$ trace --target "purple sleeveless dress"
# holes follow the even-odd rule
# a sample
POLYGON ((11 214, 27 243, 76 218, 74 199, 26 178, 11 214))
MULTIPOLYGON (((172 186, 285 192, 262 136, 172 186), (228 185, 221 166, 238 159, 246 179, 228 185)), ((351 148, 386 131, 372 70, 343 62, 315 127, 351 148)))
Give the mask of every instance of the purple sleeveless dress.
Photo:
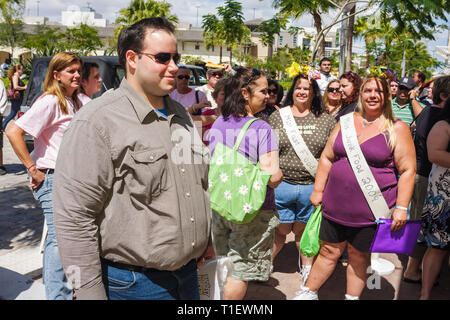
MULTIPOLYGON (((323 195, 322 206, 323 216, 330 220, 342 225, 352 227, 361 227, 375 225, 374 221, 375 219, 354 174, 350 164, 343 144, 341 132, 339 132, 334 143, 333 148, 335 159, 330 170, 328 180, 323 195)), ((380 134, 364 142, 360 145, 364 156, 381 191, 389 207, 395 206, 397 195, 397 171, 394 164, 393 154, 390 149, 388 143, 388 137, 380 134)))

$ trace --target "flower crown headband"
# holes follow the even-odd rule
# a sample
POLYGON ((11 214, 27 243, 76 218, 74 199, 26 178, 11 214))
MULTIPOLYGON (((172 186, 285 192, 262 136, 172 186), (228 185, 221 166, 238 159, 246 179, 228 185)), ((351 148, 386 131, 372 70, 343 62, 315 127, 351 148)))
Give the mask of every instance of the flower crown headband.
MULTIPOLYGON (((383 67, 379 66, 372 66, 372 67, 366 70, 366 76, 368 76, 380 78, 387 78, 387 70, 383 70, 383 67)), ((386 69, 385 67, 384 69, 386 69)))
POLYGON ((294 78, 300 74, 303 74, 308 76, 308 80, 315 79, 320 79, 320 73, 309 65, 300 65, 294 61, 290 67, 286 69, 286 73, 287 71, 290 78, 294 78))

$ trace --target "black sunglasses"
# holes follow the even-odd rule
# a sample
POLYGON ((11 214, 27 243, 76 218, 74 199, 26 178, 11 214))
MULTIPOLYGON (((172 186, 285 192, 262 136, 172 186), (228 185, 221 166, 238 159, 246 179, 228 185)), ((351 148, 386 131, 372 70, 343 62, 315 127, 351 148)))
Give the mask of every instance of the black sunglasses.
POLYGON ((276 89, 268 89, 267 91, 269 95, 272 94, 277 94, 278 90, 276 89))
POLYGON ((326 90, 330 93, 335 92, 339 92, 340 88, 334 88, 330 87, 326 90))
POLYGON ((248 86, 250 83, 252 81, 257 77, 261 76, 261 71, 259 69, 255 68, 253 68, 252 71, 252 75, 247 82, 245 86, 248 86))
POLYGON ((189 80, 190 78, 190 76, 188 75, 178 75, 177 78, 181 80, 184 79, 189 80))
POLYGON ((155 54, 141 52, 137 52, 138 54, 142 54, 152 59, 156 62, 162 64, 168 64, 172 58, 174 62, 176 64, 178 64, 181 58, 181 55, 178 53, 172 54, 163 52, 155 54))
POLYGON ((224 73, 222 72, 219 72, 215 73, 211 73, 211 76, 216 77, 223 77, 224 75, 224 73))

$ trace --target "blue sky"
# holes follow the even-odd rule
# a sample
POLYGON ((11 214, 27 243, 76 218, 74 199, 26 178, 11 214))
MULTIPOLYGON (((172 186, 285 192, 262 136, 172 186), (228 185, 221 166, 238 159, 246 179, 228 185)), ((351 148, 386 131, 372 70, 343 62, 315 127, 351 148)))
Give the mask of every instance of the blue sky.
MULTIPOLYGON (((48 17, 54 21, 61 21, 61 11, 66 10, 69 5, 77 5, 81 7, 89 5, 104 17, 110 21, 114 21, 119 10, 125 7, 129 4, 130 0, 47 0, 40 0, 39 5, 39 15, 48 17)), ((165 0, 172 5, 172 12, 177 15, 180 21, 191 23, 194 26, 201 23, 201 16, 210 13, 215 13, 215 8, 223 4, 223 0, 165 0)), ((247 0, 241 2, 243 5, 244 18, 248 20, 255 18, 260 18, 267 19, 272 17, 276 11, 272 7, 272 0, 247 0)), ((447 46, 448 30, 435 35, 436 41, 424 41, 427 45, 432 56, 434 56, 434 50, 436 46, 447 46)), ((26 4, 25 15, 36 15, 38 7, 38 0, 26 0, 26 4)), ((306 27, 313 27, 312 20, 309 15, 305 15, 293 23, 294 25, 306 27)), ((359 52, 363 50, 363 43, 356 41, 354 51, 359 52)))

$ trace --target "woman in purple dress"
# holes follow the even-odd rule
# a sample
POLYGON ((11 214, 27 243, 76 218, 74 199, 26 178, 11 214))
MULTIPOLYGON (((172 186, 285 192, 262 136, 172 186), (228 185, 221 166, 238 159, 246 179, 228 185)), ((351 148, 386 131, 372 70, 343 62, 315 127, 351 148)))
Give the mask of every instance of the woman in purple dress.
MULTIPOLYGON (((376 229, 375 218, 361 190, 347 157, 342 138, 340 121, 334 129, 320 158, 316 176, 314 189, 310 199, 314 206, 322 205, 323 215, 319 238, 322 240, 322 246, 306 283, 300 290, 294 300, 317 299, 317 291, 332 274, 339 258, 347 246, 348 252, 347 283, 345 299, 358 300, 366 284, 370 262, 370 248, 376 229)), ((397 231, 405 226, 407 218, 407 208, 412 195, 416 165, 414 144, 408 126, 401 121, 396 121, 393 115, 388 83, 384 77, 369 76, 363 83, 359 96, 358 108, 359 112, 353 114, 357 138, 364 156, 389 208, 393 209, 392 231, 397 231)))

